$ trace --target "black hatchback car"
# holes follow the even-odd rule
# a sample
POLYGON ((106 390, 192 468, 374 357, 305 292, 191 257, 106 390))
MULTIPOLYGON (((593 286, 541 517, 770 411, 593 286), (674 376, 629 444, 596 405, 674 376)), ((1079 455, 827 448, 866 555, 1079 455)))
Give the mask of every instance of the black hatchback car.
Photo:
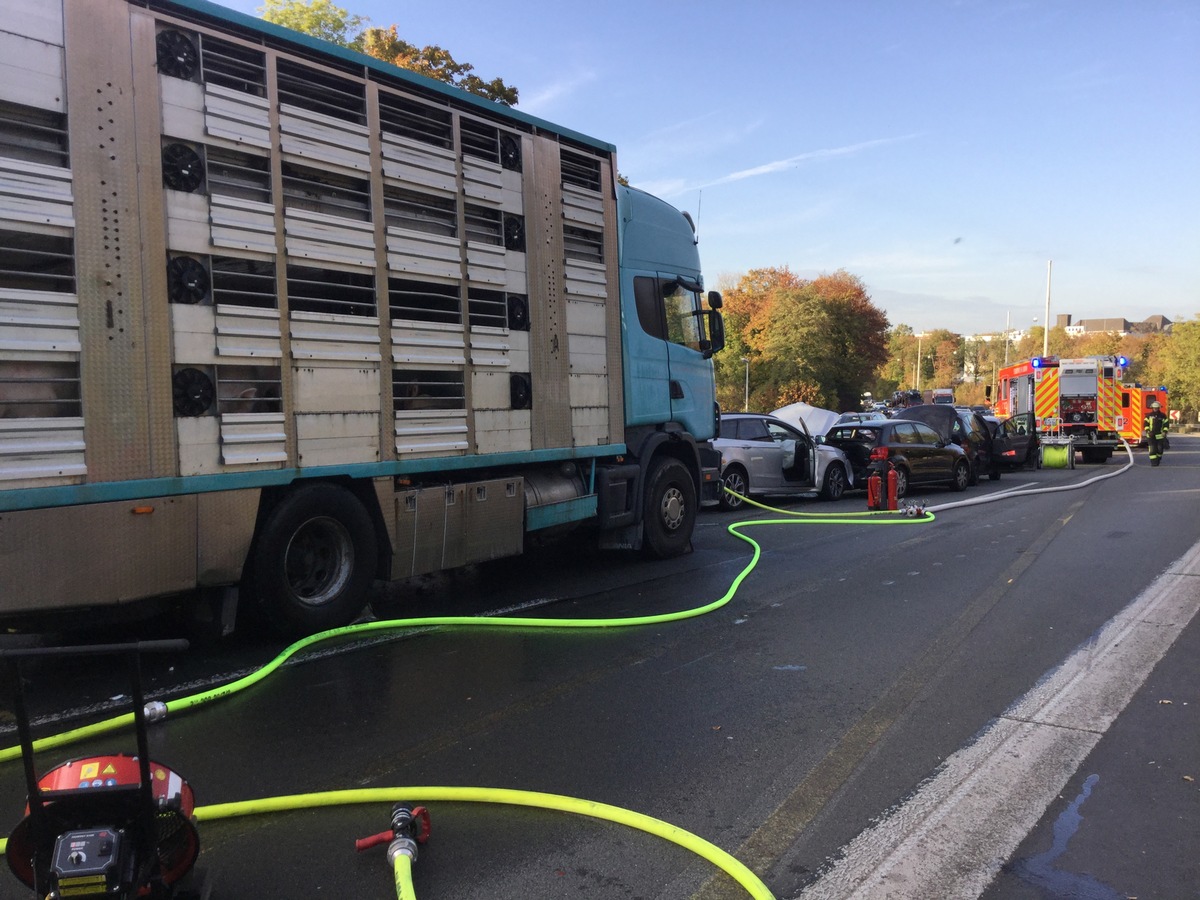
POLYGON ((904 411, 904 418, 925 423, 932 428, 944 439, 959 445, 966 453, 971 469, 969 483, 973 485, 985 474, 992 480, 1000 479, 1003 449, 1004 436, 994 436, 983 417, 969 408, 929 404, 909 408, 904 411))
POLYGON ((957 491, 965 490, 970 480, 971 469, 964 450, 923 423, 901 419, 892 419, 861 423, 836 425, 827 432, 824 442, 843 451, 853 467, 855 485, 864 485, 871 472, 884 473, 889 465, 894 466, 897 476, 897 497, 906 496, 910 485, 943 484, 957 491))

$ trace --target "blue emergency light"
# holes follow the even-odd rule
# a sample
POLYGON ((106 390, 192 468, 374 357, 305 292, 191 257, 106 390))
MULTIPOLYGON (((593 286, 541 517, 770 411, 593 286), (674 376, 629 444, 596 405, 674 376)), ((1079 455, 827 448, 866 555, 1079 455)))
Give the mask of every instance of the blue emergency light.
POLYGON ((1129 361, 1128 357, 1122 355, 1116 357, 1116 366, 1123 368, 1128 368, 1129 364, 1129 361))
POLYGON ((1036 369, 1042 367, 1045 361, 1041 358, 1031 358, 1031 366, 1036 369))

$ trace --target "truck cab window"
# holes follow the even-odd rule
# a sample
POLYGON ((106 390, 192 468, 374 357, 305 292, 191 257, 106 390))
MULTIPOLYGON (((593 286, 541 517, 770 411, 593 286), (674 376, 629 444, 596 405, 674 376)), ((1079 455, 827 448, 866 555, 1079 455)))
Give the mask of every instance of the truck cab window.
POLYGON ((639 323, 644 331, 650 336, 665 340, 666 336, 663 318, 662 308, 659 302, 658 282, 655 278, 643 276, 636 276, 634 280, 634 291, 639 323))
POLYGON ((665 305, 667 333, 667 339, 673 343, 689 347, 697 351, 702 350, 701 341, 705 338, 701 322, 701 301, 699 292, 685 287, 678 282, 669 282, 664 285, 663 293, 665 305))

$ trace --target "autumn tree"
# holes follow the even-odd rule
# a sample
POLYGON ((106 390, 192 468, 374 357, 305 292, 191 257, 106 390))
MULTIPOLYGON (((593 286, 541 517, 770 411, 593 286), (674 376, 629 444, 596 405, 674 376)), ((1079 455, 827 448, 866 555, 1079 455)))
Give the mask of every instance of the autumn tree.
POLYGON ((328 0, 266 0, 259 11, 264 20, 361 52, 391 64, 452 85, 500 104, 512 106, 518 102, 518 89, 497 78, 487 81, 474 74, 473 65, 456 61, 449 51, 435 45, 419 48, 399 38, 396 24, 385 28, 369 26, 368 18, 352 14, 328 0))
POLYGON ((362 33, 362 50, 370 56, 429 77, 449 83, 469 92, 508 106, 516 105, 518 98, 518 89, 507 85, 499 78, 486 81, 474 74, 472 65, 456 61, 449 52, 438 46, 418 47, 399 38, 396 24, 385 28, 371 27, 362 33))
POLYGON ((863 391, 874 385, 875 371, 887 358, 886 335, 888 324, 885 314, 872 303, 861 280, 843 270, 811 280, 801 279, 785 267, 753 270, 726 293, 725 304, 728 344, 718 362, 718 379, 725 398, 736 395, 744 377, 742 358, 750 359, 751 408, 767 410, 802 400, 826 408, 857 409, 863 391))
POLYGON ((961 379, 962 367, 962 336, 945 329, 935 329, 923 335, 920 386, 924 390, 935 388, 953 388, 961 379))
POLYGON ((741 360, 750 359, 751 409, 772 409, 778 406, 760 394, 760 387, 773 398, 778 394, 771 391, 772 378, 752 344, 764 325, 763 312, 783 291, 799 289, 803 281, 785 268, 753 269, 731 285, 722 284, 723 302, 722 312, 726 328, 726 347, 715 358, 718 401, 722 409, 742 410, 745 404, 746 364, 741 360))

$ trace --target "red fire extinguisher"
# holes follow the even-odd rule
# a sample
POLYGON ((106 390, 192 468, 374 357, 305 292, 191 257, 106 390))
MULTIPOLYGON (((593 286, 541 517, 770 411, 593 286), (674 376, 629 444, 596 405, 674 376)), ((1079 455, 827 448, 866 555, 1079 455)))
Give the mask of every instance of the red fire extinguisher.
POLYGON ((869 476, 867 480, 867 506, 868 510, 877 510, 881 508, 882 479, 877 471, 873 471, 869 476))
POLYGON ((886 505, 885 509, 890 510, 898 510, 897 483, 898 479, 896 470, 894 465, 889 460, 887 475, 887 492, 886 505))

